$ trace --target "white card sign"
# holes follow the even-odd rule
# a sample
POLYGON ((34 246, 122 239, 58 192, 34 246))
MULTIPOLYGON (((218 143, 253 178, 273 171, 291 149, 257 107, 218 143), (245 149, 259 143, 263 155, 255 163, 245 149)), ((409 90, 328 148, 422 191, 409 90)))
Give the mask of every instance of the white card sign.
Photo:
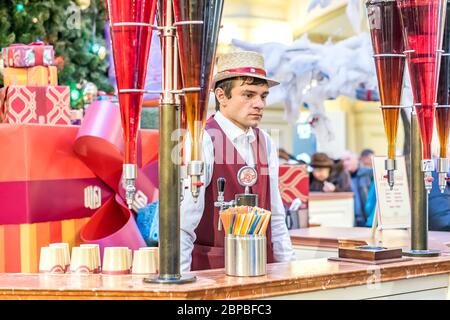
POLYGON ((411 215, 411 208, 409 188, 405 160, 404 156, 396 157, 397 163, 397 169, 394 173, 394 185, 393 190, 391 190, 385 177, 386 173, 385 166, 385 157, 375 156, 377 157, 373 157, 373 163, 375 184, 377 199, 377 217, 378 229, 402 229, 410 227, 411 215))

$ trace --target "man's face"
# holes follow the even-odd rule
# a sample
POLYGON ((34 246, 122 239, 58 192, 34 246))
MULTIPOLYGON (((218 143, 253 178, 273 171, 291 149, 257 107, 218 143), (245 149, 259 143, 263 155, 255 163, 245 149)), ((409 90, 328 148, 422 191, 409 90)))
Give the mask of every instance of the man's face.
POLYGON ((369 168, 372 167, 372 162, 373 154, 369 154, 369 155, 362 157, 361 157, 360 161, 362 166, 369 167, 369 168))
POLYGON ((222 88, 218 88, 215 90, 216 96, 221 106, 221 113, 239 127, 244 130, 246 130, 251 127, 253 128, 258 126, 262 118, 264 109, 266 105, 266 98, 269 93, 267 84, 254 85, 250 84, 242 84, 242 80, 235 80, 231 92, 231 97, 227 98, 222 88))
POLYGON ((355 172, 358 168, 358 159, 356 155, 351 153, 345 153, 342 158, 344 165, 345 169, 350 172, 355 172))

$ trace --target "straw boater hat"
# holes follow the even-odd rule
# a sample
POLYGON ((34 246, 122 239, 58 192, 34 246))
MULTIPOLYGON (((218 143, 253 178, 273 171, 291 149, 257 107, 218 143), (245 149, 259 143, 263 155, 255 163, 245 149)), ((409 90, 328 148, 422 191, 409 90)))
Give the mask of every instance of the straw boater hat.
POLYGON ((332 167, 334 163, 334 161, 328 157, 325 153, 322 153, 318 152, 320 153, 315 153, 312 157, 310 165, 312 167, 319 168, 332 167))
POLYGON ((269 88, 270 87, 280 84, 276 81, 267 77, 266 71, 264 65, 264 59, 262 55, 258 53, 249 51, 237 51, 219 56, 217 62, 217 72, 213 78, 211 87, 214 89, 217 82, 230 78, 245 76, 267 80, 269 88))

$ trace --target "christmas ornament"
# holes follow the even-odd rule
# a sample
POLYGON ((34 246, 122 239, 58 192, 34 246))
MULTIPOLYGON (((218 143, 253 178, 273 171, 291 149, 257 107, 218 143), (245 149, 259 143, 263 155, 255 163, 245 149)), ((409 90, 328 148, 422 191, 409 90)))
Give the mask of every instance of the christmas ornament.
POLYGON ((91 4, 91 0, 78 0, 76 1, 77 5, 82 9, 80 10, 84 10, 88 8, 89 8, 90 4, 91 4))
POLYGON ((35 25, 38 21, 39 20, 35 17, 33 17, 32 21, 35 25))
POLYGON ((103 46, 101 46, 97 53, 100 59, 103 60, 107 57, 106 56, 107 52, 105 47, 103 46))
POLYGON ((94 83, 90 82, 86 82, 83 86, 81 90, 82 93, 83 101, 85 104, 89 104, 95 101, 97 97, 98 93, 98 89, 96 85, 94 83))

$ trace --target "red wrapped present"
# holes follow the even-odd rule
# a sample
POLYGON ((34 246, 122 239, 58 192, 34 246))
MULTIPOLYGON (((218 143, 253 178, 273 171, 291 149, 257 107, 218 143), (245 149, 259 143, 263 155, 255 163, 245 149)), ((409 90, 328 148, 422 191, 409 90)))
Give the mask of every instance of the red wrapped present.
POLYGON ((302 202, 301 209, 306 209, 307 207, 309 192, 309 175, 307 165, 279 165, 279 186, 280 192, 282 199, 284 205, 289 206, 295 198, 299 198, 302 202))
POLYGON ((42 42, 34 42, 30 44, 13 44, 6 48, 3 48, 2 52, 2 56, 4 61, 4 67, 16 67, 22 68, 26 67, 43 66, 49 66, 54 65, 54 59, 55 53, 52 45, 46 45, 42 42))
POLYGON ((72 219, 60 221, 44 222, 29 224, 0 225, 0 273, 8 272, 9 273, 25 273, 30 272, 34 273, 38 272, 39 259, 41 247, 47 246, 51 243, 63 242, 68 243, 70 248, 78 245, 82 242, 80 238, 80 231, 90 218, 81 218, 79 219, 72 219))
MULTIPOLYGON (((121 158, 115 161, 116 150, 99 138, 91 136, 79 136, 79 126, 61 126, 18 124, 0 124, 0 224, 21 224, 83 218, 91 216, 120 192, 121 158)), ((157 160, 158 132, 154 130, 140 130, 139 148, 141 164, 147 165, 157 160)), ((152 200, 155 184, 150 180, 156 166, 147 176, 141 175, 144 180, 143 186, 137 188, 143 190, 149 200, 152 200)), ((117 137, 122 134, 114 125, 109 124, 116 132, 117 137)))
POLYGON ((67 86, 11 86, 1 89, 5 98, 0 107, 0 118, 3 118, 3 122, 8 123, 20 124, 29 123, 50 124, 54 125, 59 124, 64 125, 71 124, 70 115, 70 88, 67 86))

